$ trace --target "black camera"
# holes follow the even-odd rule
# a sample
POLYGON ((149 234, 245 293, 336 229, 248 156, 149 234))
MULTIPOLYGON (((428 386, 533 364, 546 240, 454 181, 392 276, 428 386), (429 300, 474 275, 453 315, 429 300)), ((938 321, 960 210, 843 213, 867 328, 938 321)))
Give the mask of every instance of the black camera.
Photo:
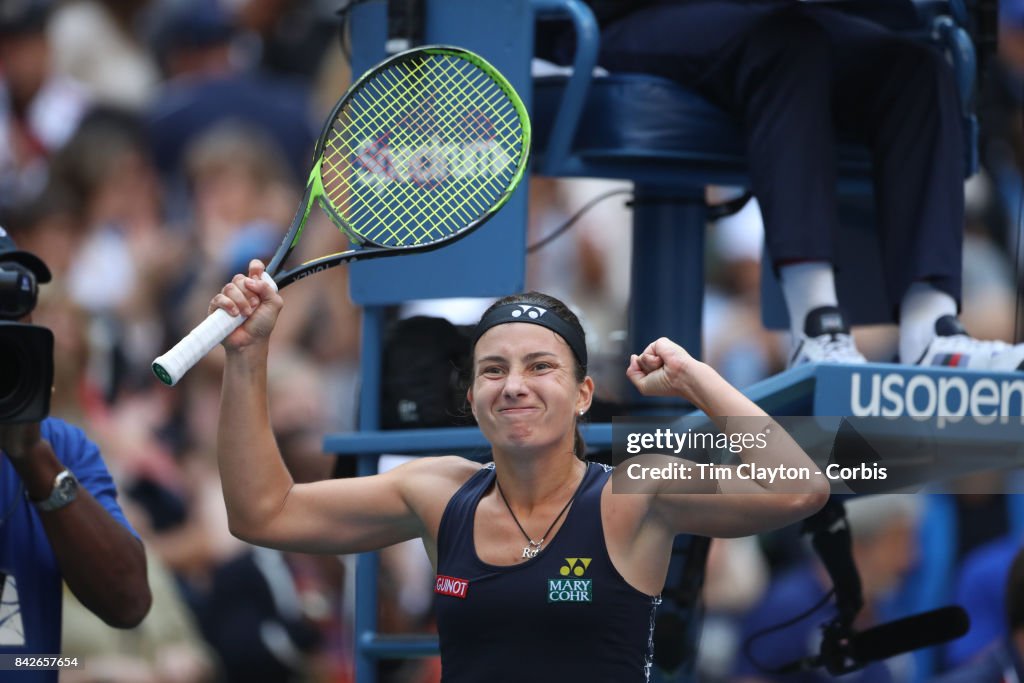
POLYGON ((0 423, 39 422, 48 415, 54 374, 53 353, 54 338, 51 330, 39 326, 17 322, 33 310, 37 296, 37 285, 35 275, 23 265, 11 262, 0 262, 0 423))

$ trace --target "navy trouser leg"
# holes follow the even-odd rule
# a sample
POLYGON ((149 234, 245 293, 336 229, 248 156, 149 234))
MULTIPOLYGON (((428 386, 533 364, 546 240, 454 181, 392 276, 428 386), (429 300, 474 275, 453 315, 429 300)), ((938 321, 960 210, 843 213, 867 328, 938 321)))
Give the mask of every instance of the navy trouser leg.
POLYGON ((601 63, 613 71, 638 71, 665 76, 695 89, 741 120, 746 136, 752 188, 762 207, 768 251, 775 263, 804 260, 832 260, 832 242, 837 219, 835 192, 835 141, 829 97, 831 73, 829 47, 820 26, 804 17, 804 7, 781 0, 698 0, 691 3, 657 7, 638 12, 608 27, 602 35, 601 63))
POLYGON ((912 282, 928 281, 960 302, 962 261, 965 159, 960 99, 952 71, 941 53, 929 46, 891 33, 873 24, 826 9, 814 14, 834 44, 835 88, 833 99, 839 129, 866 142, 872 151, 875 195, 885 277, 890 300, 899 302, 912 282))
POLYGON ((743 120, 752 190, 758 199, 765 226, 766 247, 775 266, 792 262, 834 259, 833 243, 838 220, 837 196, 836 141, 830 97, 833 76, 831 47, 819 26, 805 16, 802 6, 782 10, 762 19, 738 46, 726 56, 720 68, 724 75, 707 88, 743 120))

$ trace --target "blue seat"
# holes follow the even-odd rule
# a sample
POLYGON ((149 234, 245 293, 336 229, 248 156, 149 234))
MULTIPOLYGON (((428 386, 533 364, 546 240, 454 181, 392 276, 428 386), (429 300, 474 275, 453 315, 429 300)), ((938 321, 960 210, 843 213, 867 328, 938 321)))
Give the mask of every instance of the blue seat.
MULTIPOLYGON (((586 114, 577 122, 574 140, 565 158, 553 160, 546 145, 537 144, 534 157, 535 171, 545 175, 626 178, 638 183, 666 184, 666 177, 679 186, 746 183, 747 164, 742 133, 737 123, 717 107, 698 95, 664 78, 643 74, 615 74, 591 79, 582 109, 586 114)), ((546 141, 557 122, 568 77, 547 76, 534 80, 532 119, 539 143, 546 141)), ((871 162, 862 146, 847 144, 840 150, 840 168, 844 178, 867 179, 871 162)))

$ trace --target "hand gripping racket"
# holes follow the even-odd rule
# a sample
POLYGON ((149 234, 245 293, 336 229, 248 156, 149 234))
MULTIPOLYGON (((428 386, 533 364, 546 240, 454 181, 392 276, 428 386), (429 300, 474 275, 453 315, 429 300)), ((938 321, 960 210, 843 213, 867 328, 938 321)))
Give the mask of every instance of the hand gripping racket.
MULTIPOLYGON (((530 123, 523 103, 503 76, 482 58, 467 50, 446 46, 424 46, 395 55, 371 69, 350 87, 333 109, 316 144, 313 165, 300 208, 263 276, 280 288, 313 274, 347 262, 432 250, 460 239, 489 219, 506 202, 524 175, 530 144, 530 123), (322 256, 282 272, 282 265, 295 247, 316 201, 354 246, 351 250, 322 256)), ((218 309, 152 365, 155 375, 166 384, 174 386, 191 367, 246 320, 218 309)))

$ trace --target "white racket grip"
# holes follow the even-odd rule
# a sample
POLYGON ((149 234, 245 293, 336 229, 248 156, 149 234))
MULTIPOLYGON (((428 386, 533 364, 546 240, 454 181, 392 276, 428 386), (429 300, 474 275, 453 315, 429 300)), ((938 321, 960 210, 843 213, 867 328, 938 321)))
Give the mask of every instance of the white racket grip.
MULTIPOLYGON (((157 377, 165 384, 173 386, 202 358, 236 329, 244 323, 248 316, 240 315, 232 316, 223 309, 217 309, 198 325, 171 349, 153 361, 152 368, 157 377)), ((261 276, 277 292, 277 286, 272 277, 265 272, 261 276)))

